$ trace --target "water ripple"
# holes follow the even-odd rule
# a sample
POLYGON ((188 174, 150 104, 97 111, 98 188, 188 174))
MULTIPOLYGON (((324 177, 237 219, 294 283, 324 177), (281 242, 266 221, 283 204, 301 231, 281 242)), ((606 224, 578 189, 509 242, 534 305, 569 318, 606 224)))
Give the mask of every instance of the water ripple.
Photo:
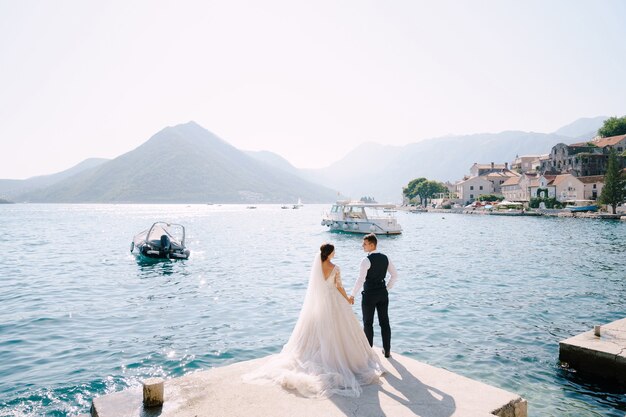
MULTIPOLYGON (((234 205, 12 205, 0 211, 5 253, 0 270, 0 416, 61 416, 87 412, 92 397, 137 385, 148 376, 171 377, 279 352, 295 324, 307 283, 309 266, 316 248, 324 241, 333 241, 348 289, 355 280, 361 253, 359 236, 327 233, 318 225, 323 206, 307 206, 300 211, 282 210, 277 206, 262 206, 253 211, 234 205), (186 224, 192 255, 187 262, 139 262, 128 252, 131 236, 159 218, 186 224)), ((604 323, 624 317, 626 310, 625 223, 562 219, 455 216, 398 213, 406 233, 400 236, 381 239, 380 248, 392 257, 401 275, 397 286, 390 294, 394 350, 431 364, 520 394, 529 400, 531 416, 623 416, 626 410, 625 388, 606 386, 561 367, 558 361, 558 341, 604 323)))

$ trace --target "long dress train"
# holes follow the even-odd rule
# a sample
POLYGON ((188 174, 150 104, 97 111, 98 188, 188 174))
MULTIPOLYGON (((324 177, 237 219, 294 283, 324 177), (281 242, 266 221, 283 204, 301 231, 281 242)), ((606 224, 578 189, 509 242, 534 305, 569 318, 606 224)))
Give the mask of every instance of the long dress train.
POLYGON ((342 286, 340 270, 337 265, 326 280, 323 274, 320 257, 318 254, 313 263, 307 292, 300 315, 289 340, 280 353, 271 357, 262 367, 243 377, 246 382, 272 382, 277 383, 288 389, 296 390, 302 395, 308 397, 328 397, 334 394, 358 397, 362 391, 361 385, 376 383, 384 370, 378 357, 369 345, 362 328, 350 305, 336 288, 342 286))

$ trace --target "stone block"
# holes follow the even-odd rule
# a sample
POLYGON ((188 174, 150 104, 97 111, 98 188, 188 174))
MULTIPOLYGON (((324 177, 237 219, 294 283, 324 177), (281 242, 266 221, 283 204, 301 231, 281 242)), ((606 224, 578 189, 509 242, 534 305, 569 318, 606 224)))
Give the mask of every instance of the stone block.
POLYGON ((143 382, 143 403, 145 407, 149 407, 162 406, 164 402, 164 382, 162 378, 149 378, 143 382))

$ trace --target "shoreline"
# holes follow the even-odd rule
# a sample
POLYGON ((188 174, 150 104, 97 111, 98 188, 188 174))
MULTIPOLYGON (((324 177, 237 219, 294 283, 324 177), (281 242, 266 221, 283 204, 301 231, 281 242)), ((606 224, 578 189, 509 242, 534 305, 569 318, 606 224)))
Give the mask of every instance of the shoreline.
POLYGON ((464 208, 460 209, 438 209, 429 208, 421 210, 413 210, 399 209, 408 213, 419 212, 457 214, 476 215, 512 216, 523 217, 539 217, 543 216, 548 217, 573 218, 598 219, 605 220, 617 220, 626 221, 626 213, 613 214, 597 212, 572 212, 567 210, 551 209, 538 209, 531 211, 526 211, 522 212, 518 210, 512 211, 502 211, 502 212, 477 209, 469 210, 464 208))

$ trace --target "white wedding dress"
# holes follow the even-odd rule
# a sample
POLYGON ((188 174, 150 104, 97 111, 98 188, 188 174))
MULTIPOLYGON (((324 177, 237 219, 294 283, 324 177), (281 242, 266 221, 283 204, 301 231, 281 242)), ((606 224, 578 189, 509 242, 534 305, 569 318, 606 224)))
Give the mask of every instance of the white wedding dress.
POLYGON ((324 398, 335 394, 357 397, 361 394, 361 385, 376 383, 384 370, 378 357, 369 345, 362 328, 353 311, 351 306, 336 288, 342 285, 339 267, 335 267, 327 279, 323 275, 320 256, 318 254, 313 263, 308 288, 300 315, 288 342, 279 354, 272 356, 262 367, 243 377, 246 382, 270 382, 277 383, 288 389, 296 390, 303 396, 324 398))

